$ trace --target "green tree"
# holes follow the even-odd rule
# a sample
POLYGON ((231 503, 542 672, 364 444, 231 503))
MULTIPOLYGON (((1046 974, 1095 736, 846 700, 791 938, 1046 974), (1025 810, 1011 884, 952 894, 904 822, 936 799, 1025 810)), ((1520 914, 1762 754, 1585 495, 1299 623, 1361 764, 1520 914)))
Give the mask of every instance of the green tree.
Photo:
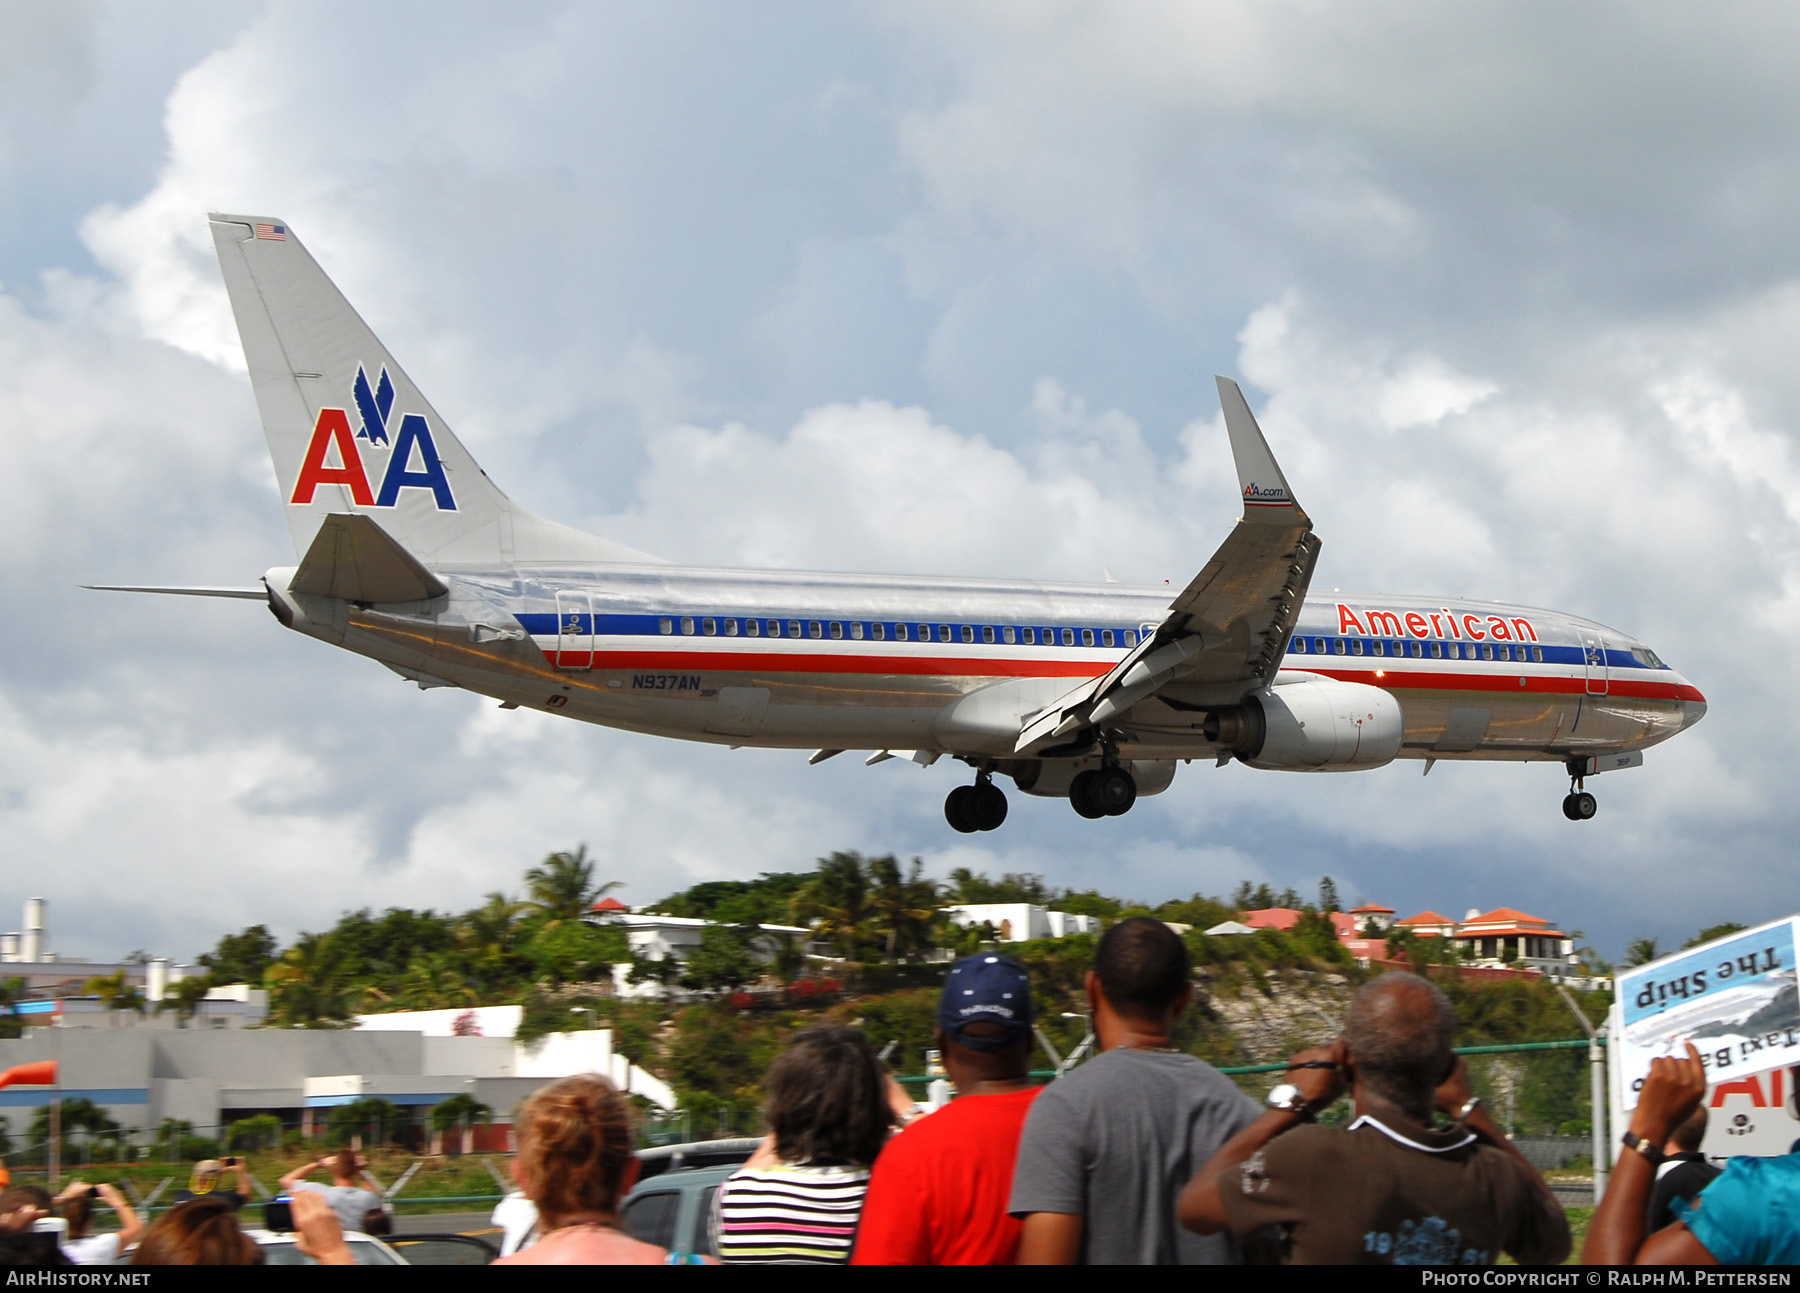
POLYGON ((188 976, 169 984, 162 1000, 157 1003, 155 1008, 158 1013, 174 1012, 178 1019, 185 1022, 192 1019, 198 1012, 200 1004, 212 988, 210 975, 188 976))
POLYGON ((1334 881, 1329 875, 1321 878, 1319 889, 1318 906, 1320 912, 1325 913, 1337 912, 1341 910, 1341 905, 1338 891, 1334 881))
POLYGON ((934 935, 943 922, 938 910, 939 891, 936 883, 924 877, 922 860, 915 857, 907 871, 903 872, 896 858, 890 854, 867 860, 868 899, 876 932, 882 937, 886 956, 891 960, 903 955, 927 951, 935 944, 934 935))
POLYGON ((15 1039, 22 1035, 24 1018, 17 1013, 18 1004, 27 999, 27 981, 21 976, 10 976, 0 980, 0 1039, 15 1039))
POLYGON ((460 1130, 462 1134, 456 1140, 458 1153, 467 1153, 471 1147, 472 1127, 489 1123, 492 1117, 491 1107, 466 1093, 458 1093, 432 1107, 428 1116, 428 1123, 432 1131, 442 1138, 451 1131, 460 1130))
POLYGON ((796 924, 811 924, 816 937, 834 942, 847 959, 856 959, 858 946, 865 933, 865 923, 872 913, 868 878, 862 856, 855 852, 834 852, 829 857, 819 859, 814 877, 794 896, 793 907, 796 924))
POLYGON ((542 864, 531 868, 525 874, 529 899, 532 906, 549 921, 579 921, 591 908, 594 901, 619 886, 621 882, 593 883, 594 863, 588 859, 585 843, 573 853, 561 851, 548 855, 542 864))
POLYGON ((1684 949, 1694 947, 1745 930, 1747 926, 1734 922, 1726 922, 1703 928, 1693 937, 1683 944, 1684 949))
POLYGON ((112 975, 89 977, 83 988, 87 994, 97 997, 109 1011, 126 1011, 141 1014, 145 1012, 146 1003, 142 992, 127 981, 127 971, 120 969, 112 975))
POLYGON ((328 1143, 338 1145, 350 1143, 353 1137, 362 1137, 365 1146, 370 1147, 399 1140, 409 1121, 404 1112, 390 1101, 377 1097, 363 1097, 351 1103, 333 1107, 328 1118, 326 1136, 328 1143))
POLYGON ((999 903, 1026 903, 1048 907, 1060 897, 1059 892, 1046 884, 1042 876, 1034 873, 1004 873, 999 880, 991 880, 987 875, 962 867, 951 871, 948 896, 951 905, 979 905, 999 903))
POLYGON ((266 973, 270 985, 271 1017, 279 1025, 289 1027, 322 1028, 342 1027, 352 1012, 352 993, 349 985, 343 982, 333 959, 329 935, 304 933, 266 973))
POLYGON ((198 963, 208 969, 212 981, 221 984, 243 983, 261 985, 265 973, 278 957, 278 943, 265 925, 258 924, 248 927, 238 934, 223 936, 213 952, 198 956, 198 963))
POLYGON ((700 945, 689 955, 683 985, 699 989, 732 990, 762 978, 765 964, 756 949, 761 930, 755 925, 729 925, 709 924, 702 929, 700 945))
POLYGON ((280 1119, 272 1114, 260 1114, 232 1122, 227 1129, 224 1139, 225 1149, 235 1152, 250 1152, 273 1148, 280 1144, 282 1129, 280 1119))
POLYGON ((556 921, 543 925, 520 950, 535 968, 539 979, 554 984, 591 981, 609 975, 612 965, 630 959, 624 932, 616 926, 594 926, 581 921, 570 922, 556 921))
POLYGON ((1653 937, 1643 937, 1633 940, 1628 944, 1622 966, 1629 968, 1644 965, 1659 958, 1661 954, 1659 940, 1653 937))

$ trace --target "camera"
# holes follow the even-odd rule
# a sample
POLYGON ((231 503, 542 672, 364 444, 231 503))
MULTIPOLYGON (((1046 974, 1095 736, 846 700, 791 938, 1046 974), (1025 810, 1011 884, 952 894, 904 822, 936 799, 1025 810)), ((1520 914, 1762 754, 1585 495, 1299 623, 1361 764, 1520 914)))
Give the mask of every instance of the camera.
POLYGON ((293 1228, 292 1195, 280 1195, 263 1205, 264 1228, 273 1232, 291 1232, 293 1228))

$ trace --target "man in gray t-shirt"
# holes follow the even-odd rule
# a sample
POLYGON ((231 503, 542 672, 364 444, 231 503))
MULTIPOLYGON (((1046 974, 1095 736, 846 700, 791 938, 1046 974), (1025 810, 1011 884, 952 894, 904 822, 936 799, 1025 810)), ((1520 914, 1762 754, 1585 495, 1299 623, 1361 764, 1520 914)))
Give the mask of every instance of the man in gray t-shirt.
POLYGON ((1174 1210, 1183 1187, 1223 1144, 1259 1116, 1259 1106, 1207 1063, 1171 1049, 1174 1027, 1192 994, 1186 948, 1167 924, 1142 916, 1115 924, 1102 939, 1086 986, 1102 1054, 1051 1084, 1035 1102, 1022 1133, 1009 1210, 1024 1219, 1019 1264, 1225 1264, 1241 1260, 1229 1235, 1201 1236, 1181 1229, 1174 1210))

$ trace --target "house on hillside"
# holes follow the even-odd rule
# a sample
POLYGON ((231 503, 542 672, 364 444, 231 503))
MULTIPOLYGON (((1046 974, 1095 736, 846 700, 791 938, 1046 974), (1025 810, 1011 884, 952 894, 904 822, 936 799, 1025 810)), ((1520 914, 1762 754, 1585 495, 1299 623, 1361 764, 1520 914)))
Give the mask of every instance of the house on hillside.
POLYGON ((1042 906, 1026 903, 993 903, 989 904, 967 904, 941 908, 951 922, 963 927, 978 926, 984 923, 991 925, 1000 942, 1016 942, 1047 938, 1060 938, 1075 934, 1096 934, 1100 932, 1100 920, 1096 917, 1052 910, 1042 906))

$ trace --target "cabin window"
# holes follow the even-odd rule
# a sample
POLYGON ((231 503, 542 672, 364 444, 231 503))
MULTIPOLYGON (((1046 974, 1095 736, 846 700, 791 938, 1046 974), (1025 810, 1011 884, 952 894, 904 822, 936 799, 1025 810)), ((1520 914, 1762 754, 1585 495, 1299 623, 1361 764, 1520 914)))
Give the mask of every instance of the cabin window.
POLYGON ((823 635, 823 628, 821 622, 817 621, 808 621, 808 636, 813 639, 820 639, 823 635))
POLYGON ((1037 638, 1035 627, 1026 627, 1021 630, 1023 642, 1028 645, 1035 645, 1037 638))
POLYGON ((798 638, 802 635, 801 630, 801 621, 787 621, 787 636, 791 638, 798 638))
POLYGON ((1003 642, 1009 645, 1014 644, 1016 640, 1016 633, 1013 627, 1008 626, 1003 628, 1002 633, 1003 642))
POLYGON ((1102 645, 1110 647, 1115 646, 1115 635, 1113 630, 1108 629, 1102 631, 1102 645))
POLYGON ((962 625, 960 631, 961 640, 965 643, 972 643, 974 640, 974 630, 972 626, 966 625, 962 625))
POLYGON ((861 640, 864 636, 864 626, 862 622, 851 622, 849 628, 850 637, 854 640, 861 640))
POLYGON ((880 622, 875 622, 870 625, 872 640, 881 641, 885 640, 886 633, 886 629, 884 624, 880 622))
MULTIPOLYGON (((922 642, 927 642, 931 640, 931 627, 927 624, 920 624, 917 626, 918 640, 922 642)), ((947 629, 945 631, 945 640, 948 640, 947 629)))
POLYGON ((1364 642, 1360 639, 1355 639, 1350 642, 1351 653, 1355 655, 1360 656, 1364 654, 1364 642))
POLYGON ((1544 658, 1543 653, 1541 648, 1535 646, 1530 649, 1532 661, 1536 663, 1542 663, 1544 658))
POLYGON ((1430 644, 1430 654, 1432 658, 1442 658, 1443 654, 1443 644, 1435 641, 1430 644))
POLYGON ((1325 653, 1327 649, 1325 639, 1316 637, 1313 641, 1313 653, 1325 653))
POLYGON ((844 630, 842 622, 832 621, 829 625, 830 636, 835 640, 841 640, 844 634, 844 630))
POLYGON ((1072 646, 1074 643, 1074 633, 1072 629, 1065 628, 1061 630, 1061 641, 1064 646, 1072 646))
POLYGON ((1095 639, 1094 630, 1085 628, 1080 631, 1082 645, 1090 647, 1095 645, 1095 639))
POLYGON ((739 633, 739 621, 734 618, 730 618, 723 621, 725 636, 730 637, 736 637, 739 633))
POLYGON ((996 642, 996 634, 995 629, 991 626, 983 626, 981 631, 982 637, 982 641, 986 644, 992 644, 996 642))
POLYGON ((745 622, 745 630, 748 637, 755 637, 759 636, 761 629, 761 622, 755 619, 747 619, 745 622))
POLYGON ((1291 639, 1290 648, 1290 652, 1297 653, 1306 653, 1306 642, 1304 638, 1296 636, 1291 639))
POLYGON ((681 622, 681 632, 685 635, 692 635, 695 631, 695 622, 693 617, 682 617, 681 622))
POLYGON ((712 617, 707 617, 702 619, 702 631, 705 636, 717 636, 717 620, 712 617))
POLYGON ((1347 641, 1339 637, 1332 640, 1332 653, 1340 656, 1347 654, 1347 641))
POLYGON ((659 630, 661 634, 668 635, 673 633, 673 625, 671 617, 659 617, 659 630))
POLYGON ((895 641, 905 641, 909 640, 908 626, 903 623, 895 623, 895 641))
POLYGON ((1484 645, 1481 649, 1482 655, 1483 660, 1493 660, 1495 657, 1494 647, 1491 645, 1484 645))
POLYGON ((1137 642, 1137 635, 1135 630, 1124 630, 1122 634, 1123 644, 1128 647, 1136 646, 1137 642))
POLYGON ((952 629, 950 625, 946 624, 940 625, 938 634, 940 642, 947 643, 952 642, 952 629))
POLYGON ((1373 654, 1379 657, 1386 655, 1386 643, 1382 640, 1375 640, 1372 644, 1372 648, 1373 654))

